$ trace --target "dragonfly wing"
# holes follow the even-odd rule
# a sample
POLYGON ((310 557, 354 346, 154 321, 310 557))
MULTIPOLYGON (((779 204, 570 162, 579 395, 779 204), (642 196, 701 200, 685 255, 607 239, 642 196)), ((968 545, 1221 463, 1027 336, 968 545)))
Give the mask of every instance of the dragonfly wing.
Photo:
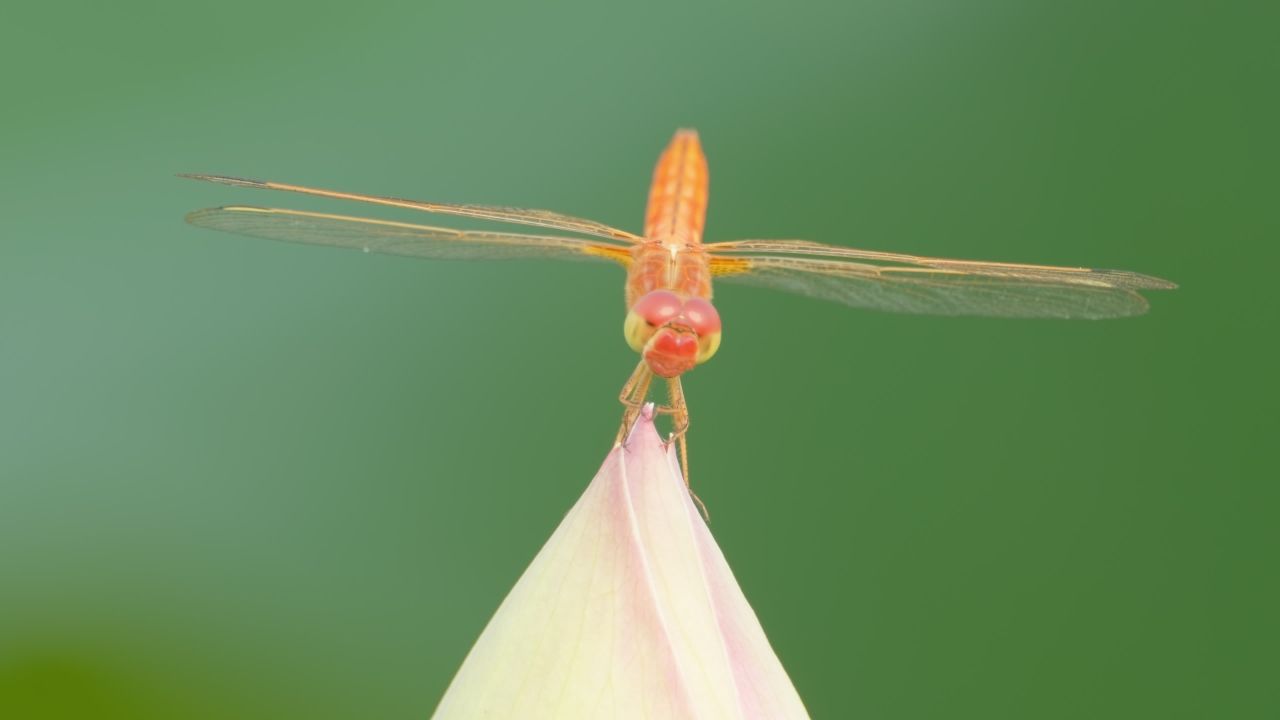
POLYGON ((629 247, 575 238, 492 232, 475 232, 398 222, 303 211, 245 206, 229 206, 192 212, 185 218, 193 225, 245 235, 289 242, 353 248, 375 253, 443 259, 520 259, 524 258, 607 259, 626 264, 631 258, 629 247))
POLYGON ((1161 278, 1118 270, 949 259, 859 249, 800 240, 740 240, 705 245, 705 249, 711 253, 737 253, 792 256, 796 255, 857 262, 885 268, 900 266, 935 269, 958 273, 1015 279, 1036 280, 1055 283, 1128 288, 1133 289, 1175 289, 1177 284, 1161 278))
POLYGON ((1065 275, 1075 280, 1067 281, 1052 268, 996 271, 984 263, 974 272, 961 265, 945 267, 897 266, 814 258, 770 256, 712 256, 711 267, 718 280, 763 286, 858 307, 903 313, 1005 317, 1110 318, 1142 314, 1149 305, 1127 280, 1131 274, 1122 274, 1121 280, 1110 280, 1107 272, 1089 271, 1065 275), (1079 276, 1092 274, 1087 282, 1079 276))
POLYGON ((475 205, 438 203, 320 189, 289 184, 205 174, 184 174, 180 177, 234 186, 285 191, 321 197, 356 201, 385 206, 405 208, 427 212, 541 227, 557 230, 578 233, 613 240, 636 242, 642 239, 635 234, 594 221, 542 210, 475 205))

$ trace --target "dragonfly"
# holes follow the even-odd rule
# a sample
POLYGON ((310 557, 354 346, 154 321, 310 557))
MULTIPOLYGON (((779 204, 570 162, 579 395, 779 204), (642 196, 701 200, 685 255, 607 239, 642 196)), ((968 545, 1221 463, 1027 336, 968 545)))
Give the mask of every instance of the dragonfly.
POLYGON ((652 179, 642 235, 590 220, 544 210, 420 201, 216 175, 192 174, 184 177, 232 186, 271 190, 537 228, 527 233, 460 229, 323 212, 239 205, 196 210, 185 217, 193 225, 232 233, 289 242, 352 248, 374 253, 451 260, 545 259, 602 261, 626 269, 624 338, 641 359, 618 394, 624 409, 617 440, 621 441, 648 399, 655 377, 667 382, 667 398, 656 410, 673 418, 669 442, 678 441, 684 479, 688 483, 688 411, 681 376, 714 357, 721 343, 722 324, 712 300, 713 280, 764 287, 861 308, 902 313, 1033 318, 1111 318, 1144 314, 1149 304, 1140 291, 1176 288, 1175 283, 1152 276, 1117 270, 948 259, 862 249, 802 240, 749 239, 703 243, 709 188, 708 164, 697 131, 681 128, 660 155, 652 179))

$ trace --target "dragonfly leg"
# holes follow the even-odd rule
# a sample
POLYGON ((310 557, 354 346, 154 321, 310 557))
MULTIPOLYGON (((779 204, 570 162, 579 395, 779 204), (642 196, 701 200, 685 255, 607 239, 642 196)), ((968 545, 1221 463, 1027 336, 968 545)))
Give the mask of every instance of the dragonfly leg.
POLYGON ((687 431, 690 423, 688 408, 679 376, 668 379, 668 387, 669 407, 660 409, 671 414, 673 418, 674 428, 668 439, 668 443, 677 441, 681 464, 681 470, 691 497, 699 507, 705 520, 710 521, 709 512, 705 504, 691 488, 688 463, 687 431))
POLYGON ((688 484, 688 471, 686 435, 689 425, 689 414, 683 391, 680 377, 668 378, 668 393, 669 405, 660 409, 660 412, 672 415, 673 429, 668 438, 668 443, 678 440, 682 464, 682 471, 688 484))
POLYGON ((649 388, 653 378, 653 374, 647 363, 641 360, 619 393, 619 400, 625 406, 621 424, 614 443, 621 443, 637 419, 646 400, 649 388))
MULTIPOLYGON (((619 392, 619 400, 624 406, 623 419, 614 443, 622 443, 638 417, 645 403, 654 375, 647 363, 642 360, 619 392)), ((668 379, 668 405, 656 407, 656 413, 672 415, 673 429, 668 438, 667 443, 677 442, 682 471, 687 487, 689 486, 688 455, 686 436, 689 425, 689 413, 679 377, 668 379)), ((689 488, 690 495, 699 507, 704 518, 709 521, 709 513, 703 501, 689 488)))

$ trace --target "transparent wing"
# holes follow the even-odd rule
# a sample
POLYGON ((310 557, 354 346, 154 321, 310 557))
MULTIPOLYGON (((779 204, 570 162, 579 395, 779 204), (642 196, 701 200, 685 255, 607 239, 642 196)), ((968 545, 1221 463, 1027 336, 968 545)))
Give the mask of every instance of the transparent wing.
MULTIPOLYGON (((718 279, 773 288, 862 308, 917 314, 1101 319, 1142 314, 1149 305, 1136 289, 1174 288, 1174 284, 1155 278, 1119 271, 990 263, 893 256, 898 263, 910 258, 914 264, 880 264, 805 257, 711 255, 711 269, 718 279)), ((889 253, 867 253, 881 260, 889 253)))
POLYGON ((474 205, 436 203, 328 190, 288 184, 205 174, 182 174, 181 177, 234 186, 287 191, 326 198, 350 200, 386 206, 412 209, 431 213, 452 215, 541 227, 615 240, 634 242, 642 239, 637 235, 593 221, 541 210, 474 205))
POLYGON ((1177 285, 1161 278, 1118 270, 949 259, 856 249, 801 240, 740 240, 705 245, 705 249, 712 253, 739 253, 777 255, 797 255, 863 262, 869 265, 891 269, 896 265, 937 269, 956 273, 1069 284, 1137 289, 1175 289, 1177 285))
POLYGON ((192 212, 185 218, 193 225, 245 235, 289 242, 355 248, 370 252, 441 259, 519 259, 523 258, 606 259, 626 264, 630 259, 629 247, 574 238, 491 232, 473 232, 414 224, 303 211, 245 206, 229 206, 192 212))

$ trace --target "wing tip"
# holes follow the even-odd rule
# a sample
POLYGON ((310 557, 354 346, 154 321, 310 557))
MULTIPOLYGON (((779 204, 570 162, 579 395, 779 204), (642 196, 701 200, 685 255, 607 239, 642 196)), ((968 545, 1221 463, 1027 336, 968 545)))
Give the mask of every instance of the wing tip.
POLYGON ((1116 286, 1142 290, 1171 290, 1179 288, 1178 284, 1169 280, 1155 276, 1127 271, 1092 269, 1092 273, 1111 277, 1116 286))
POLYGON ((232 186, 258 188, 263 188, 267 187, 267 183, 258 180, 228 176, 210 174, 194 173, 178 173, 177 177, 232 186))
POLYGON ((209 223, 202 222, 208 218, 220 216, 226 213, 271 213, 272 209, 263 207, 240 205, 230 205, 208 208, 204 208, 188 212, 183 219, 190 224, 200 226, 214 226, 209 223))
POLYGON ((1097 319, 1116 319, 1126 317, 1135 317, 1147 314, 1151 308, 1149 299, 1141 293, 1131 290, 1129 292, 1135 301, 1132 306, 1130 311, 1123 313, 1110 316, 1102 315, 1097 319))
POLYGON ((188 212, 184 216, 184 221, 190 224, 198 226, 202 224, 200 221, 212 213, 218 210, 218 208, 205 208, 188 212))

